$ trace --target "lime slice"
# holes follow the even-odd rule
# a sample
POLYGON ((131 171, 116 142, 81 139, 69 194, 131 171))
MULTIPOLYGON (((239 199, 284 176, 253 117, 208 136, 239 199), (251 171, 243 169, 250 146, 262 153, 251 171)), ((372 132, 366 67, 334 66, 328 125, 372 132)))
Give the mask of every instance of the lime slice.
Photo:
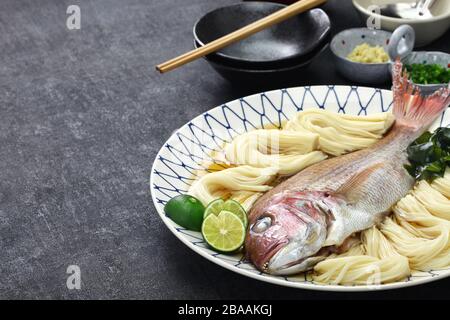
POLYGON ((228 211, 234 214, 240 218, 246 228, 247 224, 247 215, 245 210, 237 201, 233 200, 229 200, 225 201, 220 198, 212 201, 206 208, 204 214, 204 220, 208 215, 213 214, 217 216, 222 210, 228 211))
POLYGON ((245 210, 240 204, 240 203, 234 200, 230 199, 224 203, 222 210, 223 210, 231 212, 240 218, 246 228, 248 222, 247 218, 247 214, 245 210))
POLYGON ((221 211, 218 215, 212 214, 208 215, 204 220, 202 226, 202 234, 206 242, 214 249, 221 252, 231 252, 237 250, 243 245, 245 237, 246 229, 241 219, 231 212, 227 211, 221 211))
POLYGON ((173 198, 168 201, 164 208, 166 215, 179 225, 193 231, 200 231, 203 219, 204 211, 205 209, 202 203, 197 199, 189 195, 180 195, 173 198))
POLYGON ((221 211, 222 211, 224 203, 224 200, 220 198, 219 198, 215 200, 214 200, 208 204, 204 212, 204 220, 208 215, 213 214, 217 216, 221 211))

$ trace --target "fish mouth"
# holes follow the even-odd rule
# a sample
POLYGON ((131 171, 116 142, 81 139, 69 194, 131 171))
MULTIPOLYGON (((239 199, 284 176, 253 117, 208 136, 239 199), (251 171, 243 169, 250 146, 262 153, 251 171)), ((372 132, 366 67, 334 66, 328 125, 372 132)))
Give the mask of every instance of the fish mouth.
POLYGON ((321 250, 323 247, 327 233, 324 227, 316 229, 307 236, 306 241, 299 242, 294 240, 294 241, 280 249, 276 254, 272 255, 268 262, 266 262, 266 272, 273 274, 286 275, 305 271, 313 267, 321 258, 323 261, 321 250))
POLYGON ((266 255, 259 266, 261 270, 262 271, 267 273, 268 269, 268 266, 272 257, 276 255, 280 250, 283 247, 288 243, 289 243, 289 240, 285 239, 278 242, 269 247, 269 248, 266 255))
POLYGON ((267 272, 277 275, 288 275, 306 271, 311 269, 319 262, 325 259, 331 252, 330 247, 323 247, 315 253, 311 255, 305 256, 298 259, 285 264, 279 267, 271 268, 271 262, 273 263, 277 259, 277 255, 280 255, 284 253, 282 249, 275 255, 272 258, 268 263, 267 272))
MULTIPOLYGON (((303 257, 285 264, 280 267, 276 267, 275 269, 271 268, 269 268, 269 265, 273 265, 278 257, 284 253, 283 250, 279 250, 277 253, 272 255, 270 259, 265 263, 266 268, 265 269, 266 272, 270 271, 269 273, 275 274, 276 273, 282 273, 286 270, 292 267, 292 266, 299 265, 307 259, 310 257, 303 257)), ((305 270, 300 270, 303 271, 305 270)))
POLYGON ((297 260, 284 265, 281 267, 276 269, 272 269, 268 268, 268 273, 276 275, 286 275, 295 274, 309 270, 310 270, 319 262, 326 259, 327 255, 321 255, 317 254, 317 255, 301 258, 297 260))

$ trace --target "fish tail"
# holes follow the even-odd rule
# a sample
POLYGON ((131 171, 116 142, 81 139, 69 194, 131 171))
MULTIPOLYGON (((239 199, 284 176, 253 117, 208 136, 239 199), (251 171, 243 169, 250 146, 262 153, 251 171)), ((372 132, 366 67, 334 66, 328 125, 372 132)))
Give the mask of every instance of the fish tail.
POLYGON ((408 81, 408 75, 406 71, 403 71, 402 64, 399 58, 397 58, 393 67, 393 101, 394 105, 393 110, 397 125, 409 127, 417 131, 423 131, 450 105, 450 83, 446 88, 442 88, 427 96, 421 94, 420 88, 408 81))

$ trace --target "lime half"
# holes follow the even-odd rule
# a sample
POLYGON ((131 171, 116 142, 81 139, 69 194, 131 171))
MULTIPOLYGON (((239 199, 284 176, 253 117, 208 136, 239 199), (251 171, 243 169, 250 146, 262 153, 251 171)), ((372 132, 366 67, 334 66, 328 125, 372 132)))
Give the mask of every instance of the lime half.
POLYGON ((219 198, 220 199, 213 200, 206 208, 204 214, 204 219, 211 214, 218 215, 223 211, 227 211, 232 213, 239 217, 243 223, 246 228, 247 224, 247 215, 245 210, 237 201, 233 200, 229 200, 225 201, 219 198))
POLYGON ((202 234, 206 242, 214 249, 221 252, 231 252, 237 250, 243 245, 245 237, 246 229, 241 219, 231 212, 227 211, 221 211, 218 215, 212 214, 208 215, 204 220, 202 226, 202 234))

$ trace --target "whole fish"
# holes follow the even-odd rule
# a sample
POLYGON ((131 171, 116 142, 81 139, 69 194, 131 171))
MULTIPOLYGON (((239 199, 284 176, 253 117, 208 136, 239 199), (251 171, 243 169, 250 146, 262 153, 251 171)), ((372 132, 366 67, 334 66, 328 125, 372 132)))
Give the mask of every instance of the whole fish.
POLYGON ((369 148, 326 160, 309 167, 283 182, 258 199, 249 214, 249 228, 246 236, 245 245, 247 256, 261 271, 273 274, 286 275, 308 270, 332 252, 345 248, 354 234, 380 222, 396 202, 406 195, 413 186, 414 180, 405 169, 404 164, 408 163, 406 149, 409 144, 422 134, 450 103, 450 87, 442 89, 427 97, 423 97, 418 89, 407 81, 407 75, 402 73, 402 66, 399 60, 395 62, 393 76, 393 113, 396 119, 395 123, 387 135, 369 148))

